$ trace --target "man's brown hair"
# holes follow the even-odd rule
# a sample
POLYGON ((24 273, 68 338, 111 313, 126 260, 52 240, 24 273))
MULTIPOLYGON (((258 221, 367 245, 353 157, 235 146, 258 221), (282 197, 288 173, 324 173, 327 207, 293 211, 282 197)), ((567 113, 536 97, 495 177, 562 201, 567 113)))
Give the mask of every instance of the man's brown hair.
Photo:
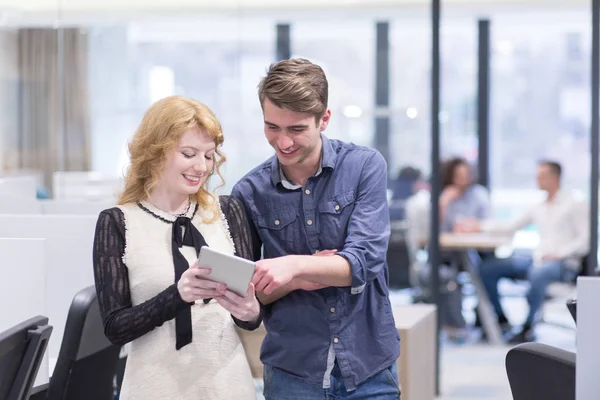
POLYGON ((262 79, 258 86, 259 99, 262 108, 266 98, 276 106, 296 112, 309 113, 314 115, 317 121, 321 118, 327 109, 328 97, 328 82, 324 72, 321 67, 305 59, 297 58, 280 61, 270 65, 267 75, 262 79))

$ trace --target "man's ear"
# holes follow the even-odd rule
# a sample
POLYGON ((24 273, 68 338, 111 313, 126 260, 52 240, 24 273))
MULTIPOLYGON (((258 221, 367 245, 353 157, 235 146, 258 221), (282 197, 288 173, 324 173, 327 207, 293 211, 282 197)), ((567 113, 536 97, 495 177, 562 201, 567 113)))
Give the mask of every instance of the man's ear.
POLYGON ((331 118, 331 110, 329 109, 327 109, 324 113, 319 122, 320 125, 319 128, 321 132, 325 130, 331 118))

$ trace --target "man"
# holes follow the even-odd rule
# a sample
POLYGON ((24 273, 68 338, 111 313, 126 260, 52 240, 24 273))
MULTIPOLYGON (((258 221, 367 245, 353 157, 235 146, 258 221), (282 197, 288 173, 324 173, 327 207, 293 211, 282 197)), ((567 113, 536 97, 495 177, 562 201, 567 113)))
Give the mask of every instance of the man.
POLYGON ((265 136, 277 154, 250 172, 235 185, 232 194, 243 201, 257 235, 258 253, 262 243, 263 259, 258 262, 253 280, 258 296, 265 308, 265 325, 267 332, 261 351, 261 359, 264 364, 264 393, 267 400, 309 400, 335 396, 340 399, 398 399, 400 395, 396 366, 399 351, 399 340, 388 296, 386 253, 390 231, 390 222, 386 196, 387 166, 381 154, 372 149, 329 139, 322 134, 331 119, 331 111, 327 108, 328 86, 326 77, 321 67, 303 59, 290 59, 273 64, 259 86, 259 97, 263 111, 265 136))
POLYGON ((575 279, 582 263, 582 259, 589 252, 589 235, 588 208, 586 204, 576 200, 568 193, 560 188, 562 169, 560 164, 550 161, 543 161, 538 165, 537 180, 539 188, 547 193, 545 201, 534 207, 520 218, 508 224, 503 224, 493 221, 480 222, 468 221, 455 227, 457 231, 480 231, 506 233, 513 233, 531 224, 535 224, 539 232, 540 241, 532 257, 516 256, 504 259, 493 257, 483 260, 480 272, 481 278, 500 323, 508 322, 501 306, 497 286, 501 277, 516 278, 527 277, 530 283, 530 289, 528 293, 529 313, 521 331, 510 340, 513 343, 535 340, 533 329, 536 315, 543 303, 547 286, 552 282, 575 279))

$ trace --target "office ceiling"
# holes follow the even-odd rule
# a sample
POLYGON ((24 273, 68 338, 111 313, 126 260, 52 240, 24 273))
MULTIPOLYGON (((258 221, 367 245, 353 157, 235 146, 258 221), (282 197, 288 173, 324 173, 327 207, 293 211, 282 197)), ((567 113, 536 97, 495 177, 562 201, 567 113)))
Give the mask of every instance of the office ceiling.
MULTIPOLYGON (((361 8, 416 7, 428 7, 430 0, 221 0, 217 1, 209 0, 0 0, 0 10, 11 11, 42 12, 59 10, 70 11, 138 11, 167 10, 171 11, 184 10, 213 10, 218 11, 239 10, 311 9, 315 10, 336 8, 345 9, 361 8)), ((591 2, 587 0, 442 0, 444 7, 489 7, 508 6, 517 8, 538 6, 545 9, 549 9, 553 7, 585 7, 591 2)))

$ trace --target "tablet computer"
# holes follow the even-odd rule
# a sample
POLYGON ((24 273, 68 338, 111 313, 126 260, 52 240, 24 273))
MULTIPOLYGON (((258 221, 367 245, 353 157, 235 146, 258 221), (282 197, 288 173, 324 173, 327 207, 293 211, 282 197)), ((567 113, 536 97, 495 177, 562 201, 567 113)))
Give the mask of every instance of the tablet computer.
POLYGON ((211 269, 211 273, 206 278, 226 285, 228 289, 240 296, 245 296, 255 270, 255 262, 233 255, 221 252, 206 246, 202 246, 198 258, 198 264, 200 267, 205 266, 211 269))

